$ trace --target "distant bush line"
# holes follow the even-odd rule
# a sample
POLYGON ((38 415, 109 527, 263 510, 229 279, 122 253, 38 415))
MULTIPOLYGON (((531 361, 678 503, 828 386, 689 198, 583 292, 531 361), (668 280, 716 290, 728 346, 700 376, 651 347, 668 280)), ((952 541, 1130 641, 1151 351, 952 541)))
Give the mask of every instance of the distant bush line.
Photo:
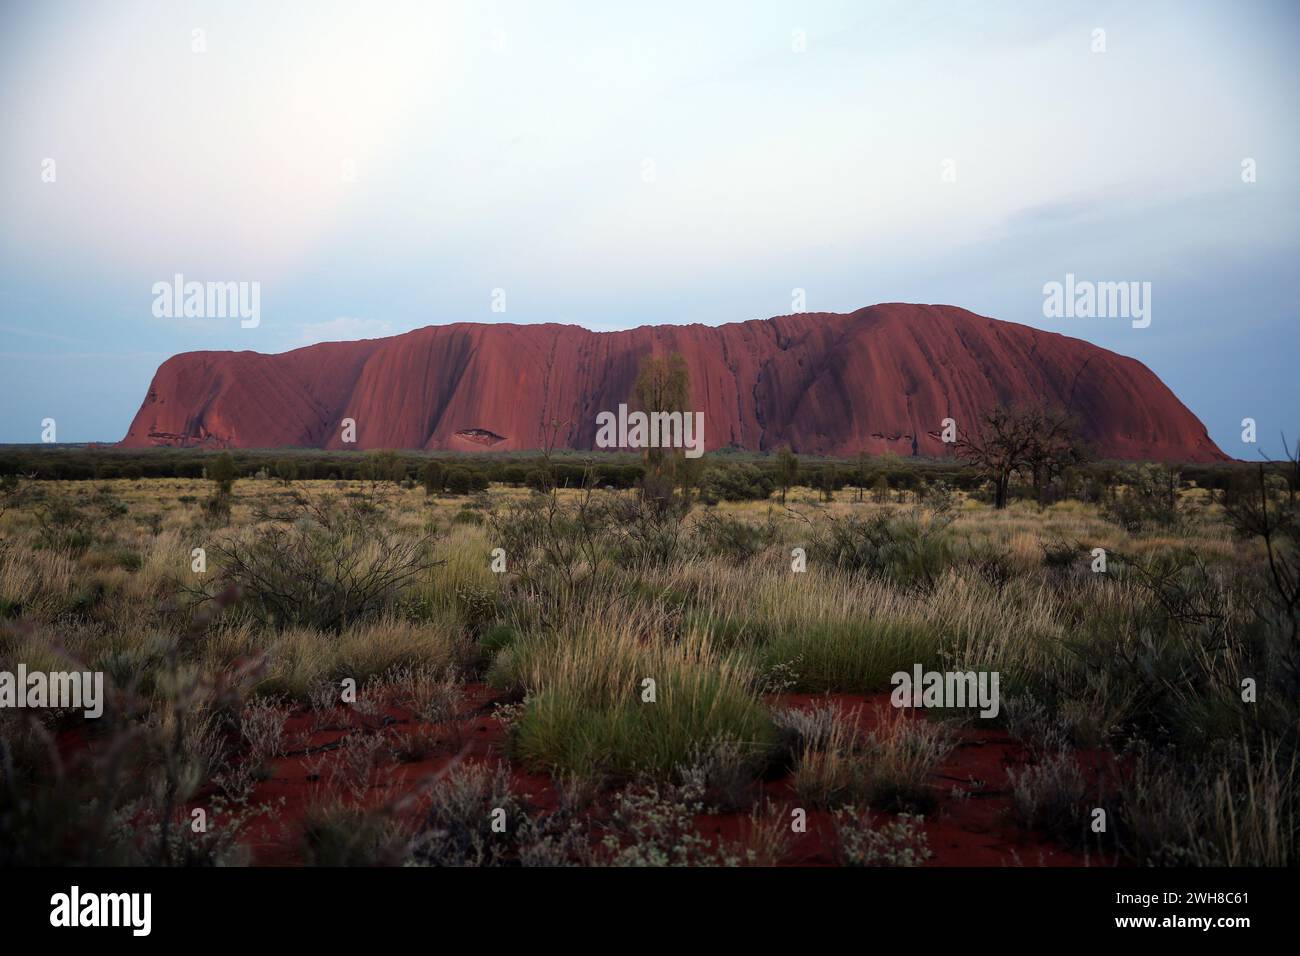
MULTIPOLYGON (((527 453, 488 455, 398 452, 331 452, 297 449, 231 450, 236 478, 285 477, 301 480, 409 480, 420 485, 431 460, 448 473, 468 472, 471 488, 487 482, 521 487, 538 486, 546 469, 540 455, 527 453)), ((0 450, 0 475, 25 475, 41 480, 76 480, 202 478, 218 451, 192 449, 131 449, 71 447, 10 446, 0 450)), ((984 482, 974 469, 957 461, 884 455, 851 460, 799 457, 797 484, 825 492, 859 487, 864 493, 911 492, 938 482, 971 493, 979 491, 984 482)), ((705 456, 699 485, 706 499, 733 500, 765 499, 779 487, 777 456, 726 451, 705 456)), ((630 454, 566 452, 552 456, 550 467, 558 487, 579 488, 586 480, 598 487, 635 488, 645 473, 640 458, 630 454)), ((1098 500, 1123 480, 1134 463, 1101 461, 1081 466, 1066 485, 1066 496, 1098 500)), ((1253 463, 1178 464, 1182 483, 1215 490, 1229 490, 1253 463)))
MULTIPOLYGON (((531 473, 539 469, 539 456, 479 456, 454 453, 434 454, 380 452, 333 452, 282 450, 229 450, 234 463, 236 479, 279 478, 286 462, 294 480, 406 480, 421 484, 427 464, 435 460, 448 472, 463 470, 494 483, 525 486, 531 473)), ((205 478, 205 470, 221 452, 191 449, 37 448, 11 448, 0 450, 0 475, 17 474, 43 480, 73 480, 205 478)), ((641 463, 629 456, 596 464, 597 483, 622 488, 635 487, 642 475, 641 463)), ((585 461, 552 461, 559 486, 580 487, 585 471, 585 461)))

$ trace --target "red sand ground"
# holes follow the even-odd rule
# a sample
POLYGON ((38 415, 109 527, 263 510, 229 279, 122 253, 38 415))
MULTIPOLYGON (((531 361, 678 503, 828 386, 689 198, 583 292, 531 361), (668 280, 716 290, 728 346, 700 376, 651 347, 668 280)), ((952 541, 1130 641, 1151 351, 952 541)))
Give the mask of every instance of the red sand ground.
MULTIPOLYGON (((923 824, 934 856, 929 866, 1073 866, 1096 862, 1018 828, 1011 819, 1007 769, 1020 767, 1028 761, 1024 748, 1001 730, 964 727, 957 729, 958 744, 932 779, 939 802, 938 811, 928 816, 923 824), (954 787, 968 796, 953 796, 954 787)), ((271 777, 257 787, 251 804, 270 803, 274 810, 249 822, 239 841, 251 848, 256 865, 300 865, 301 824, 310 803, 329 795, 324 779, 308 780, 308 764, 324 753, 326 761, 336 759, 338 750, 316 750, 337 741, 363 717, 339 709, 337 726, 313 730, 311 714, 292 716, 285 730, 292 747, 312 749, 312 756, 299 753, 274 761, 271 777)), ((433 728, 437 740, 426 758, 408 763, 388 764, 367 795, 366 805, 379 806, 391 802, 413 821, 420 819, 419 793, 460 763, 505 761, 505 727, 492 716, 494 693, 483 684, 471 684, 459 719, 433 728)), ((835 864, 831 813, 809 809, 807 833, 795 835, 781 865, 818 866, 835 864)), ((859 710, 865 731, 889 713, 888 695, 785 695, 769 698, 773 705, 799 707, 830 700, 859 710)), ((529 794, 528 804, 540 811, 554 810, 558 797, 549 777, 512 770, 515 792, 529 794)), ((697 817, 700 832, 732 841, 742 836, 749 818, 747 812, 697 817)), ((785 820, 801 804, 788 777, 763 783, 763 792, 785 820)), ((366 718, 372 726, 386 720, 385 734, 408 731, 414 726, 408 714, 394 708, 366 718)), ((1092 775, 1105 760, 1100 754, 1081 755, 1084 770, 1092 775)), ((926 719, 913 711, 904 711, 908 719, 926 719)))

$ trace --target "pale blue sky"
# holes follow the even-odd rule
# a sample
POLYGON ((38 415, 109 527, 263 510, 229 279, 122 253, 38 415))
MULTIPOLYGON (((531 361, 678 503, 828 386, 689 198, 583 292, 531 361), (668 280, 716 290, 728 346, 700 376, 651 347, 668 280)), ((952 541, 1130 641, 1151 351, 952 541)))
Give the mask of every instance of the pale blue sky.
POLYGON ((284 350, 315 341, 382 335, 452 321, 574 322, 596 330, 663 322, 724 323, 790 312, 792 288, 805 288, 809 311, 847 311, 881 301, 941 302, 1083 338, 1145 362, 1170 385, 1229 454, 1256 457, 1240 440, 1240 419, 1257 418, 1263 442, 1300 432, 1299 309, 1289 286, 1300 254, 1298 134, 1300 5, 1292 3, 990 3, 674 2, 643 4, 553 3, 4 3, 0 17, 0 442, 39 441, 42 418, 56 418, 60 441, 119 440, 163 358, 192 349, 284 350), (151 285, 178 272, 197 280, 261 282, 262 323, 153 318, 151 285), (1065 277, 1152 282, 1152 326, 1103 319, 1044 319, 1042 285, 1065 277), (506 289, 507 313, 491 312, 494 288, 506 289), (1257 182, 1242 183, 1241 161, 1256 160, 1257 182), (41 181, 44 159, 55 159, 56 181, 41 181), (1105 53, 1092 52, 1096 28, 1105 30, 1105 53), (194 52, 194 29, 202 30, 207 52, 194 52))

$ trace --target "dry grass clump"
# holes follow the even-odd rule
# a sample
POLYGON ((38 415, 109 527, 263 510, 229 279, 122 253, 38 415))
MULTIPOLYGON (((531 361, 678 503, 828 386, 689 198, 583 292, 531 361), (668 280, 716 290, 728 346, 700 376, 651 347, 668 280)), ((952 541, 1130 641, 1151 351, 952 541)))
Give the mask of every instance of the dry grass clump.
POLYGON ((883 711, 876 727, 869 734, 861 731, 861 711, 830 704, 803 711, 780 711, 774 719, 795 748, 794 785, 797 796, 814 806, 831 808, 852 803, 865 803, 885 811, 926 811, 937 803, 930 777, 952 748, 951 737, 945 725, 909 716, 893 710, 883 711))
POLYGON ((715 652, 707 634, 694 631, 679 635, 663 634, 663 618, 640 612, 613 624, 588 618, 560 634, 523 636, 498 659, 497 681, 529 697, 527 706, 512 725, 512 750, 524 763, 585 775, 609 775, 626 778, 643 771, 666 773, 688 762, 702 744, 726 737, 760 753, 775 743, 775 731, 754 688, 755 675, 739 657, 715 652))

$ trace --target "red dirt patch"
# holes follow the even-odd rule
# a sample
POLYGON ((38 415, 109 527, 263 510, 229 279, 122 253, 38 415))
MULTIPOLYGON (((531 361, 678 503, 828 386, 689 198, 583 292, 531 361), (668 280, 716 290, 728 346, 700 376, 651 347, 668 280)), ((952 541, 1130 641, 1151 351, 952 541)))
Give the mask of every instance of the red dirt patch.
MULTIPOLYGON (((384 708, 367 716, 340 707, 324 725, 309 712, 292 716, 285 727, 292 753, 269 766, 270 776, 256 787, 251 802, 272 807, 248 823, 239 841, 251 848, 257 865, 300 865, 302 822, 312 802, 331 798, 329 764, 343 759, 339 741, 353 731, 380 734, 393 741, 418 730, 428 733, 428 752, 400 763, 386 757, 360 802, 367 807, 389 806, 401 818, 419 822, 426 789, 461 763, 507 763, 505 727, 491 715, 497 698, 485 684, 470 684, 458 718, 440 725, 421 724, 400 708, 384 708)), ((1083 856, 1018 827, 1012 817, 1009 771, 1031 762, 1025 748, 1001 730, 959 726, 953 730, 958 743, 931 779, 939 806, 922 824, 934 856, 929 866, 1076 866, 1088 863, 1083 856)), ((823 866, 836 864, 832 814, 809 808, 807 833, 795 834, 780 865, 823 866)), ((785 694, 768 698, 771 705, 800 708, 830 701, 860 711, 861 728, 867 732, 892 715, 887 696, 785 694)), ((513 786, 536 811, 553 811, 559 800, 550 777, 512 768, 513 786)), ((702 815, 696 821, 702 834, 730 841, 741 839, 751 823, 748 811, 702 815)), ((802 805, 789 775, 762 783, 761 794, 785 820, 793 808, 802 805)), ((1080 763, 1091 776, 1105 760, 1099 754, 1082 754, 1080 763)), ((918 711, 903 711, 904 719, 926 720, 918 711)))

